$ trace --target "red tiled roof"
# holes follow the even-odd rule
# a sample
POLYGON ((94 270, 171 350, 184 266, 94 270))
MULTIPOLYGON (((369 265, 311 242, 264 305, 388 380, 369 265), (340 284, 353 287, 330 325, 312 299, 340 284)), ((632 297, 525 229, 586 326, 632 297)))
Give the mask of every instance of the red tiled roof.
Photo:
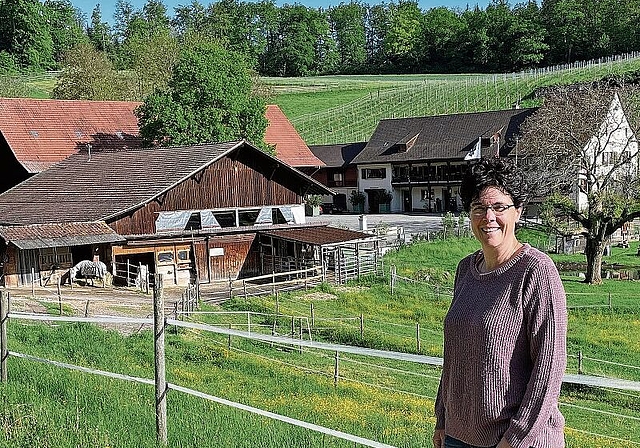
POLYGON ((91 151, 136 148, 141 146, 137 118, 132 111, 141 103, 135 102, 68 100, 52 100, 17 98, 0 98, 0 131, 18 160, 28 172, 37 173, 75 153, 91 144, 91 151))
POLYGON ((280 108, 276 105, 267 105, 266 116, 269 124, 266 130, 264 141, 269 144, 275 145, 276 155, 277 158, 296 168, 303 167, 323 167, 326 165, 312 153, 307 145, 302 139, 280 108))

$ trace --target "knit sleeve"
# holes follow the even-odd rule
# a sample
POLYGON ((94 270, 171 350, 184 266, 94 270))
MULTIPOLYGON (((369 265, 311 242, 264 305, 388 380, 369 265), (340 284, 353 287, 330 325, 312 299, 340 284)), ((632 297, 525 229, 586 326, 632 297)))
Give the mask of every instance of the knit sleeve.
MULTIPOLYGON (((521 404, 503 437, 515 448, 525 448, 530 447, 553 416, 558 414, 553 412, 557 408, 559 395, 566 364, 566 335, 567 323, 566 296, 558 273, 552 261, 546 256, 530 269, 523 286, 523 308, 532 366, 531 375, 521 404)), ((550 422, 561 426, 564 422, 550 422)))
MULTIPOLYGON (((435 410, 436 422, 435 429, 445 429, 445 403, 444 405, 445 396, 446 382, 448 381, 446 369, 443 369, 441 376, 437 394, 435 404, 435 410)), ((465 269, 469 263, 469 256, 459 262, 454 279, 454 300, 455 298, 455 292, 461 277, 465 269)))

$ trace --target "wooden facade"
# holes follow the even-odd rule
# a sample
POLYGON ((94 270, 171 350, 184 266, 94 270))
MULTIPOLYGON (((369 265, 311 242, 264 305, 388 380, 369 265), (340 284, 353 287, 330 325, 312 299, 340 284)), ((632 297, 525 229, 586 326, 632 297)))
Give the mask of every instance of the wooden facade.
POLYGON ((256 236, 260 229, 304 225, 304 196, 308 194, 332 194, 323 185, 244 141, 185 147, 144 149, 112 153, 96 152, 90 159, 78 154, 33 177, 26 183, 0 196, 0 229, 7 260, 2 269, 14 277, 19 286, 41 279, 49 267, 39 261, 55 247, 58 254, 70 253, 64 267, 86 258, 104 261, 111 273, 118 274, 118 265, 126 266, 125 284, 130 284, 129 267, 145 266, 145 273, 163 273, 165 285, 185 285, 194 281, 209 282, 262 275, 261 258, 256 236), (15 244, 15 228, 24 229, 21 243, 15 244), (34 223, 40 228, 37 236, 28 231, 34 223), (65 226, 69 226, 78 234, 70 238, 65 226), (88 235, 83 228, 90 224, 95 228, 88 235), (31 268, 37 272, 31 279, 31 268), (26 204, 19 208, 14 203, 26 204))
POLYGON ((242 161, 224 157, 185 181, 179 184, 147 204, 127 215, 107 222, 119 235, 143 235, 156 233, 155 222, 159 211, 212 209, 269 205, 302 204, 302 197, 289 189, 270 179, 242 161), (242 186, 250 188, 251 194, 242 191, 242 186))

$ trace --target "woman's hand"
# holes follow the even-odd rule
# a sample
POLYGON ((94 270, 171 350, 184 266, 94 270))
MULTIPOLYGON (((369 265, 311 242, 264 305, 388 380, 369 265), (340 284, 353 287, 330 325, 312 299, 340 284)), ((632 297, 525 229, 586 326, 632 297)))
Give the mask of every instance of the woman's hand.
POLYGON ((496 447, 497 448, 513 448, 506 440, 505 438, 502 438, 499 443, 496 447))
POLYGON ((443 429, 436 429, 434 432, 433 438, 433 442, 434 448, 444 448, 445 432, 443 429))

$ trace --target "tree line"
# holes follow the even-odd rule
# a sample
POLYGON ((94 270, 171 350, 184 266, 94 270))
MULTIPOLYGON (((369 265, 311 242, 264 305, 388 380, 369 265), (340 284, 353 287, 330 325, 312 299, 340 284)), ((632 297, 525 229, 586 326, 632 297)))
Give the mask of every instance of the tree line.
MULTIPOLYGON (((484 9, 468 6, 464 10, 441 7, 422 10, 416 0, 404 0, 371 4, 354 1, 325 9, 308 7, 295 3, 278 6, 272 1, 221 0, 205 5, 196 0, 175 8, 172 17, 161 0, 148 0, 140 10, 125 0, 117 0, 113 21, 105 21, 98 3, 88 19, 67 0, 0 0, 0 73, 56 69, 64 66, 66 53, 79 45, 87 45, 99 52, 118 70, 134 70, 151 63, 155 65, 153 57, 183 45, 192 36, 218 41, 224 48, 241 53, 258 73, 265 76, 299 76, 337 74, 506 72, 608 56, 640 49, 640 2, 632 0, 528 0, 511 6, 507 0, 494 0, 484 9)), ((156 64, 165 64, 165 57, 156 64)))

